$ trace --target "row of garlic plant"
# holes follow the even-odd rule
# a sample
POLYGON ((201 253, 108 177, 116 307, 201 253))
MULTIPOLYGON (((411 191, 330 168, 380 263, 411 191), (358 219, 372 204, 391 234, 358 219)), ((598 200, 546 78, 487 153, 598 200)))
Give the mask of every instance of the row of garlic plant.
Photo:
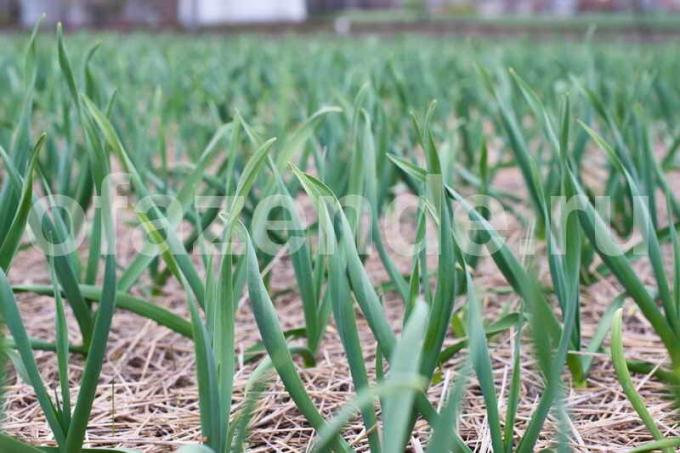
MULTIPOLYGON (((402 451, 419 415, 432 425, 431 451, 469 448, 452 428, 459 413, 468 376, 474 370, 483 392, 494 451, 532 451, 552 409, 564 420, 562 370, 566 362, 578 385, 585 384, 592 359, 577 354, 582 347, 579 326, 580 290, 595 278, 587 274, 595 252, 637 303, 668 349, 672 367, 656 374, 671 384, 677 384, 678 243, 675 228, 660 229, 654 202, 638 206, 645 215, 642 227, 663 307, 656 307, 655 296, 636 277, 627 254, 612 259, 596 246, 595 233, 613 237, 592 206, 580 175, 589 136, 606 151, 611 165, 606 190, 615 197, 622 221, 614 225, 620 232, 630 231, 630 194, 653 194, 658 185, 666 195, 671 213, 677 205, 663 172, 673 166, 679 140, 671 139, 661 163, 657 165, 646 133, 652 126, 639 109, 614 118, 609 109, 622 99, 636 99, 655 90, 661 99, 670 104, 673 87, 659 77, 629 91, 596 79, 602 69, 590 60, 588 89, 577 79, 570 84, 585 93, 578 109, 612 136, 614 147, 586 126, 571 132, 574 122, 569 101, 546 100, 551 106, 563 104, 559 123, 528 84, 513 73, 469 75, 455 102, 429 109, 423 121, 406 128, 409 109, 436 95, 449 99, 433 78, 442 74, 444 66, 414 68, 396 58, 373 70, 371 83, 345 88, 358 93, 351 102, 346 95, 333 97, 340 107, 323 107, 287 134, 295 114, 281 115, 278 123, 254 128, 245 121, 290 91, 311 87, 308 103, 316 107, 329 96, 305 71, 276 74, 293 78, 279 93, 267 78, 268 51, 232 66, 232 74, 246 73, 230 99, 207 99, 210 120, 191 132, 213 130, 202 154, 188 152, 196 141, 184 130, 180 142, 196 163, 188 168, 173 164, 165 138, 171 122, 190 117, 201 101, 177 98, 188 77, 170 81, 179 84, 166 101, 160 88, 153 93, 150 118, 158 118, 155 143, 145 143, 144 127, 136 125, 135 92, 126 96, 107 89, 93 63, 98 47, 89 48, 77 78, 60 33, 56 45, 62 87, 45 96, 37 95, 39 82, 46 84, 34 32, 25 55, 23 107, 9 152, 1 153, 9 176, 3 182, 3 271, 8 271, 28 220, 35 185, 45 192, 73 196, 86 211, 95 194, 103 198, 103 205, 95 210, 85 267, 76 252, 49 260, 52 285, 10 286, 3 275, 3 313, 28 380, 34 388, 60 451, 81 449, 115 305, 147 317, 194 340, 202 427, 207 446, 216 451, 241 450, 247 434, 248 411, 230 416, 234 369, 235 310, 246 287, 267 355, 251 380, 252 399, 267 369, 274 368, 303 415, 320 434, 317 448, 350 449, 340 435, 343 422, 360 409, 372 450, 402 451), (316 204, 318 219, 315 229, 335 243, 338 252, 327 257, 313 252, 311 233, 292 257, 296 286, 304 306, 306 347, 289 346, 290 333, 282 331, 261 271, 273 257, 256 253, 249 236, 263 233, 253 220, 251 201, 276 192, 292 206, 301 187, 316 204), (493 188, 493 174, 505 164, 490 165, 483 130, 487 116, 507 135, 510 162, 521 169, 546 241, 552 285, 561 312, 559 321, 541 284, 504 243, 483 214, 467 203, 455 186, 470 185, 509 204, 517 201, 493 188), (127 171, 136 198, 164 192, 180 200, 181 218, 173 218, 154 202, 137 220, 159 246, 138 254, 122 273, 116 272, 115 241, 106 185, 111 156, 127 171), (546 389, 520 441, 514 437, 521 378, 520 341, 516 340, 511 389, 503 422, 500 415, 486 337, 511 328, 518 336, 527 322, 546 389), (311 366, 331 316, 338 328, 358 397, 330 423, 322 418, 305 390, 291 356, 300 353, 311 366), (382 208, 401 180, 422 199, 417 231, 424 236, 427 222, 435 225, 441 249, 436 270, 429 269, 424 255, 414 257, 410 275, 402 276, 386 249, 377 225, 382 208), (471 276, 476 260, 461 251, 452 222, 451 200, 462 203, 471 218, 482 225, 496 265, 522 300, 520 311, 486 325, 471 276), (346 194, 365 195, 374 209, 370 234, 393 287, 404 303, 404 332, 399 338, 386 318, 379 293, 367 272, 354 239, 360 227, 354 213, 345 213, 335 200, 346 194), (28 338, 12 292, 52 294, 56 305, 55 343, 28 338), (157 305, 129 294, 147 272, 157 286, 173 276, 185 286, 190 320, 183 319, 157 305), (191 261, 191 250, 202 245, 197 232, 221 219, 224 240, 238 235, 247 243, 245 257, 225 248, 217 261, 204 259, 203 270, 191 261), (424 396, 439 367, 467 346, 469 357, 439 414, 424 396), (378 363, 385 357, 390 371, 371 384, 357 332, 354 300, 378 342, 378 363), (53 402, 40 376, 32 351, 35 347, 55 350, 59 362, 61 398, 53 402), (38 97, 48 106, 60 105, 63 117, 48 126, 48 136, 31 144, 32 109, 38 97), (191 201, 203 185, 209 194, 234 195, 241 201, 220 218, 219 209, 200 214, 191 208, 191 201), (550 195, 582 195, 584 214, 556 220, 547 201, 550 195), (75 405, 70 404, 68 357, 71 351, 86 354, 86 370, 75 405), (672 290, 660 260, 659 240, 670 239, 676 252, 672 290), (82 336, 83 346, 68 344, 64 302, 73 310, 82 336), (454 110, 463 120, 456 138, 434 120, 454 110), (463 321, 465 336, 451 348, 442 345, 452 325, 463 321), (183 217, 193 225, 194 233, 182 240, 174 230, 183 217), (285 137, 278 142, 261 140, 259 131, 271 128, 285 137), (426 168, 419 168, 411 152, 417 143, 425 153, 426 168), (538 153, 530 151, 528 136, 545 138, 538 153), (525 129, 519 120, 530 113, 538 126, 525 129), (214 175, 206 174, 225 148, 227 152, 214 175), (228 104, 242 95, 245 99, 243 113, 228 104), (66 150, 63 154, 49 132, 65 138, 66 150), (620 123, 634 124, 634 134, 621 134, 620 123), (464 308, 455 308, 455 296, 468 294, 464 308), (252 154, 246 161, 240 151, 245 141, 252 154), (304 172, 311 161, 318 178, 304 172), (104 261, 103 285, 96 280, 104 261), (495 97, 487 104, 485 88, 495 97), (397 102, 380 102, 393 95, 397 102), (46 157, 39 157, 46 141, 46 157)), ((76 235, 86 224, 72 225, 58 212, 30 228, 43 228, 54 240, 76 235)), ((617 299, 602 321, 587 350, 598 351, 622 298, 617 299)), ((626 381, 624 366, 645 370, 648 365, 623 361, 619 342, 615 342, 617 373, 626 381)), ((655 112, 673 138, 673 109, 661 105, 655 112)), ((638 400, 630 393, 641 416, 659 442, 664 442, 638 400)), ((221 92, 209 82, 196 92, 206 96, 221 92)), ((114 63, 112 76, 136 86, 114 63)), ((434 64, 433 55, 426 52, 419 61, 434 64)), ((172 41, 167 52, 178 52, 182 45, 172 41)), ((291 208, 294 224, 304 226, 291 208)), ((469 69, 458 65, 457 76, 469 69)), ((19 449, 12 439, 1 439, 19 449)))

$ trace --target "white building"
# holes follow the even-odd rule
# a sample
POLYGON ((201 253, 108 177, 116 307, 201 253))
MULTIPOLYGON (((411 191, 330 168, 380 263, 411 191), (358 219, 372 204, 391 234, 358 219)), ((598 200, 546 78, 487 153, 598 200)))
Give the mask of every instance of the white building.
POLYGON ((31 28, 42 15, 46 13, 46 23, 64 22, 70 26, 97 25, 116 23, 147 25, 177 23, 189 27, 196 27, 234 23, 275 22, 295 22, 304 21, 307 16, 307 0, 124 0, 19 0, 21 25, 31 28))
POLYGON ((190 27, 216 25, 225 23, 284 22, 297 22, 305 20, 307 16, 306 0, 179 0, 178 10, 179 22, 183 25, 190 27))

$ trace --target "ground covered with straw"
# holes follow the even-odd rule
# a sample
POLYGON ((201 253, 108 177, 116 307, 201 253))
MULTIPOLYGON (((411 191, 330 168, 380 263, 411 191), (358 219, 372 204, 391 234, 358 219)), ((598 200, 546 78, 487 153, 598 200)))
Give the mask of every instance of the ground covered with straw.
MULTIPOLYGON (((110 345, 88 433, 88 444, 92 446, 132 448, 147 452, 175 451, 181 445, 201 441, 198 413, 198 396, 194 373, 195 363, 191 341, 147 320, 126 312, 115 315, 110 345)), ((595 366, 586 388, 570 389, 566 404, 570 411, 574 451, 585 452, 627 451, 635 445, 650 440, 650 436, 629 404, 617 381, 608 354, 596 354, 595 366)), ((314 437, 314 431, 301 416, 278 379, 272 377, 270 388, 258 403, 252 423, 251 451, 275 451, 290 452, 307 451, 314 437)), ((323 413, 330 416, 352 397, 351 379, 340 340, 331 325, 313 368, 300 367, 305 384, 323 413)), ((34 443, 50 443, 51 436, 29 386, 14 377, 7 390, 5 430, 34 443)), ((629 306, 627 316, 626 344, 631 357, 661 364, 664 360, 664 350, 644 319, 629 306)), ((669 399, 665 386, 647 375, 635 375, 635 384, 668 436, 680 434, 673 401, 669 399)), ((289 291, 293 280, 289 263, 282 259, 272 267, 273 289, 283 292, 275 301, 280 318, 285 327, 293 328, 304 323, 299 299, 289 291)), ((477 451, 491 451, 483 404, 478 388, 473 386, 461 418, 461 435, 477 451)), ((621 290, 611 277, 583 296, 583 335, 588 338, 606 306, 621 290)), ((489 313, 497 312, 503 303, 513 299, 502 276, 488 259, 477 272, 481 287, 490 288, 484 299, 489 313)), ((54 312, 48 298, 22 294, 22 307, 34 336, 50 335, 54 312)), ((492 343, 495 379, 500 389, 507 387, 511 374, 512 339, 510 334, 503 334, 492 343)), ((526 361, 519 418, 527 422, 542 390, 541 377, 526 361)), ((15 272, 17 283, 46 282, 49 278, 38 253, 25 253, 15 272)), ((239 336, 236 350, 242 353, 260 338, 249 308, 244 303, 238 313, 239 336)), ((153 301, 187 317, 181 288, 171 283, 153 301)), ((442 381, 427 393, 434 404, 441 404, 443 394, 454 377, 460 358, 448 365, 442 381)), ((242 403, 248 374, 254 365, 241 364, 235 378, 234 412, 242 403)), ((375 375, 375 341, 365 323, 360 322, 361 336, 367 346, 365 358, 371 374, 375 375)), ((367 451, 365 432, 359 420, 355 420, 346 437, 360 451, 367 451)), ((57 363, 53 354, 44 353, 40 363, 47 379, 55 379, 57 363)), ((422 451, 421 441, 430 436, 427 424, 420 423, 409 447, 414 452, 422 451)), ((387 295, 387 313, 393 312, 394 327, 398 326, 400 301, 387 295)), ((519 244, 525 239, 523 232, 517 228, 507 236, 512 243, 519 244)), ((371 265, 379 282, 387 277, 374 256, 371 265)), ((513 190, 513 176, 504 181, 513 190)), ((649 273, 649 269, 639 265, 641 273, 649 273)))

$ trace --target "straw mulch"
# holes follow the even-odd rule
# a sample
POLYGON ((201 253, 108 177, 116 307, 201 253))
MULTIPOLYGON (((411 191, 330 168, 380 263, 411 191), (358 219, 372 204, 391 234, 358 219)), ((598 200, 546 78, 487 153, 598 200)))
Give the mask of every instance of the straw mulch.
MULTIPOLYGON (((192 342, 133 314, 119 311, 115 316, 98 396, 95 401, 88 432, 87 446, 135 448, 145 452, 165 452, 201 439, 192 342)), ((587 389, 568 388, 565 401, 571 418, 569 434, 575 452, 621 452, 651 438, 623 394, 607 354, 597 354, 587 389)), ((294 452, 309 450, 315 433, 301 416, 277 379, 272 375, 271 383, 259 401, 251 427, 250 450, 294 452)), ((300 365, 300 372, 308 390, 323 414, 329 417, 354 394, 342 347, 331 323, 313 368, 306 369, 300 365)), ((51 437, 31 388, 11 373, 6 392, 4 430, 35 444, 52 445, 51 437)), ((663 364, 665 350, 630 300, 626 305, 625 342, 627 357, 663 364)), ((293 276, 290 264, 284 256, 272 268, 272 292, 279 295, 274 299, 283 329, 302 326, 303 321, 300 303, 293 291, 289 291, 293 276)), ((461 436, 477 451, 492 451, 482 399, 473 376, 468 389, 460 427, 461 436)), ((486 304, 485 317, 491 319, 505 307, 517 307, 518 300, 507 289, 507 284, 488 258, 477 268, 476 283, 486 304)), ((678 418, 665 394, 664 386, 648 376, 636 375, 634 381, 663 432, 671 437, 680 435, 678 418)), ((50 298, 19 294, 20 304, 31 336, 47 339, 53 338, 54 324, 53 302, 50 298)), ((620 291, 619 285, 609 278, 587 290, 582 296, 582 329, 586 339, 592 334, 603 310, 620 291)), ((534 367, 528 341, 524 341, 522 395, 516 432, 519 436, 537 404, 542 388, 541 379, 534 367)), ((513 337, 506 334, 495 337, 490 343, 502 412, 510 376, 513 337)), ((10 276, 13 282, 48 282, 45 260, 39 252, 27 251, 18 256, 10 276)), ((246 298, 238 312, 237 327, 237 346, 239 355, 260 338, 249 310, 246 298)), ((171 280, 160 295, 150 296, 153 301, 187 317, 184 292, 171 280)), ((443 392, 452 385, 466 354, 463 350, 442 372, 442 380, 429 391, 431 401, 438 407, 443 392)), ((51 353, 39 353, 39 366, 48 385, 57 394, 57 358, 51 353)), ((235 384, 234 413, 242 406, 245 384, 254 365, 239 363, 235 384)), ((361 318, 360 326, 367 366, 374 375, 375 340, 361 318)), ((361 451, 366 451, 366 435, 358 418, 345 432, 347 440, 361 451)), ((396 329, 400 321, 400 301, 388 292, 385 299, 386 310, 396 329)), ((427 443, 428 425, 421 421, 409 448, 417 452, 427 443)), ((73 393, 83 365, 82 358, 74 357, 71 363, 73 393)), ((506 235, 517 248, 524 240, 525 231, 518 227, 506 235)), ((373 256, 368 263, 376 282, 385 276, 377 259, 373 256)), ((647 282, 652 281, 649 269, 640 262, 640 273, 647 282)), ((122 260, 132 256, 120 243, 122 260)), ((557 420, 551 418, 545 433, 549 435, 557 420)), ((549 446, 551 438, 541 440, 540 447, 549 446)), ((541 278, 547 278, 547 269, 540 269, 541 278)), ((512 175, 506 181, 520 180, 512 175)))

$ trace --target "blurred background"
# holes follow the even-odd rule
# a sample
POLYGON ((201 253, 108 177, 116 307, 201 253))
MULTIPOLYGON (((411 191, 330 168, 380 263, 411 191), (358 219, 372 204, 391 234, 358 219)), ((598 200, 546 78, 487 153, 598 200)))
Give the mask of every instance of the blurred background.
POLYGON ((0 0, 0 26, 12 28, 30 28, 44 12, 48 23, 63 22, 67 28, 178 28, 193 29, 245 24, 284 24, 326 26, 341 32, 348 32, 351 26, 375 24, 380 29, 384 29, 387 22, 404 26, 433 22, 458 24, 473 23, 485 24, 494 21, 495 25, 503 25, 503 19, 515 24, 518 19, 547 20, 564 20, 588 17, 604 22, 646 19, 668 20, 680 11, 680 0, 413 0, 153 0, 0 0))

